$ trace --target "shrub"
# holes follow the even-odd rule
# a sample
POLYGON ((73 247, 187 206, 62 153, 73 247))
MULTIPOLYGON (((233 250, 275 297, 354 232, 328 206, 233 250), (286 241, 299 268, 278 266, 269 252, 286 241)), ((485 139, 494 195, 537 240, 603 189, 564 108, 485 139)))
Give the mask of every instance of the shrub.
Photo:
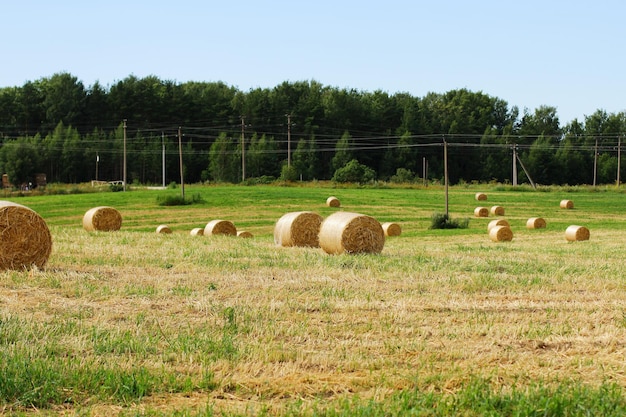
POLYGON ((450 218, 448 214, 442 213, 434 213, 431 217, 431 224, 429 229, 464 229, 468 227, 469 223, 469 217, 461 220, 455 219, 450 218))
POLYGON ((293 166, 283 165, 281 169, 280 181, 281 180, 283 181, 294 182, 298 180, 298 174, 296 168, 293 166))
POLYGON ((415 181, 415 174, 411 170, 403 168, 398 168, 395 175, 391 176, 390 181, 393 183, 411 183, 415 181))
POLYGON ((365 165, 361 164, 354 158, 343 167, 336 170, 332 178, 333 181, 341 183, 359 183, 361 184, 374 181, 376 174, 374 170, 365 165))

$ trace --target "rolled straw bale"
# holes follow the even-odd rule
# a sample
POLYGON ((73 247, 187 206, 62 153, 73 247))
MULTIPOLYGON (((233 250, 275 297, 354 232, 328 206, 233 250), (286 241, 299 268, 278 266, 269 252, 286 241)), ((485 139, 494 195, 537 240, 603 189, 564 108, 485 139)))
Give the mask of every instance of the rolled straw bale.
POLYGON ((320 227, 319 238, 320 247, 328 254, 335 254, 348 253, 352 254, 361 253, 381 253, 385 242, 385 234, 381 225, 377 220, 369 216, 356 213, 344 212, 336 212, 325 219, 320 227))
POLYGON ((590 236, 590 230, 583 226, 571 225, 566 230, 565 234, 566 240, 571 242, 576 241, 582 241, 589 240, 590 236))
POLYGON ((22 205, 6 201, 0 201, 0 270, 11 269, 29 269, 33 267, 41 268, 47 263, 52 247, 52 238, 46 223, 35 211, 22 205))
POLYGON ((227 235, 236 236, 237 232, 236 228, 231 221, 225 220, 216 219, 210 221, 205 227, 203 233, 204 236, 219 235, 227 235))
POLYGON ((560 203, 560 208, 565 209, 573 209, 574 207, 574 205, 572 201, 570 200, 562 200, 560 203))
POLYGON ((505 211, 503 207, 499 206, 492 206, 490 210, 490 213, 495 216, 503 216, 505 215, 505 211))
POLYGON ((511 228, 507 226, 496 226, 492 228, 489 232, 489 236, 492 241, 496 242, 507 241, 511 241, 513 238, 513 234, 511 228))
POLYGON ((204 228, 194 228, 190 231, 190 235, 195 236, 203 236, 204 232, 204 228))
POLYGON ((99 206, 91 209, 86 212, 83 218, 83 228, 88 231, 116 231, 120 229, 122 224, 122 216, 115 208, 104 206, 99 206))
POLYGON ((480 192, 475 194, 475 199, 478 201, 486 201, 487 199, 487 195, 483 193, 480 192))
POLYGON ((488 232, 491 231, 492 228, 496 226, 505 226, 510 227, 510 225, 508 221, 504 219, 498 219, 490 221, 487 227, 488 232))
POLYGON ((401 227, 399 224, 392 222, 386 222, 381 225, 385 234, 385 236, 391 237, 392 236, 399 236, 401 233, 401 227))
POLYGON ((340 200, 333 196, 329 196, 326 201, 326 205, 329 207, 340 207, 340 200))
POLYGON ((320 230, 320 226, 323 220, 322 216, 314 212, 308 211, 302 211, 300 212, 293 212, 284 214, 277 222, 274 229, 274 242, 278 245, 285 247, 297 246, 298 247, 319 247, 319 239, 318 235, 320 230))
POLYGON ((237 237, 244 238, 251 238, 253 237, 252 233, 251 233, 247 231, 238 231, 237 233, 237 237))
POLYGON ((156 229, 156 233, 159 234, 171 234, 172 232, 172 230, 166 225, 159 225, 156 229))
POLYGON ((535 229, 546 228, 546 222, 543 218, 537 217, 533 217, 535 218, 529 218, 527 221, 526 225, 527 229, 535 229))
POLYGON ((489 213, 489 210, 485 207, 476 207, 474 211, 475 218, 476 217, 488 217, 489 213))

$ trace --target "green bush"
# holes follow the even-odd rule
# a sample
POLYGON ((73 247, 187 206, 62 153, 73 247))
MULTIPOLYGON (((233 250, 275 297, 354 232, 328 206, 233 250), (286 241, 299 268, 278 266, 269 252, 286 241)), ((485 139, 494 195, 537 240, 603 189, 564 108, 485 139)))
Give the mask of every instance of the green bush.
POLYGON ((374 181, 376 176, 376 172, 367 166, 359 163, 357 159, 353 159, 344 166, 336 170, 332 178, 333 181, 341 183, 357 183, 362 184, 374 181))
POLYGON ((450 218, 448 214, 442 213, 434 213, 431 217, 431 224, 429 229, 464 229, 468 227, 469 223, 469 217, 461 220, 455 219, 450 218))
POLYGON ((390 181, 393 183, 411 183, 415 181, 415 176, 414 172, 408 169, 402 168, 398 168, 395 175, 391 176, 390 181))
POLYGON ((281 170, 280 180, 284 181, 293 182, 297 181, 298 179, 298 174, 296 168, 292 166, 284 165, 283 166, 281 170))

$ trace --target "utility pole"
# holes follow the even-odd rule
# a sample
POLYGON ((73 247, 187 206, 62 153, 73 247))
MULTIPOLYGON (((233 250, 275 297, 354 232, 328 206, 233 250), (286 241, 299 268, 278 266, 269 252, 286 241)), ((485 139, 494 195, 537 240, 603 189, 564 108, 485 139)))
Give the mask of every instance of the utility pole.
POLYGON ((288 167, 292 166, 291 165, 291 115, 287 113, 287 121, 288 133, 287 137, 288 151, 288 167))
POLYGON ((165 174, 165 147, 164 136, 164 132, 162 132, 162 185, 164 189, 165 187, 165 183, 166 179, 165 174))
POLYGON ((241 119, 241 141, 242 163, 242 182, 245 181, 245 128, 245 117, 240 115, 241 119))
POLYGON ((184 188, 183 167, 182 144, 182 137, 181 128, 179 125, 178 132, 179 151, 180 173, 181 188, 182 198, 184 202, 185 194, 184 188))
POLYGON ((449 218, 449 198, 448 193, 449 195, 448 189, 449 191, 448 170, 447 144, 446 140, 444 135, 443 139, 444 153, 444 172, 445 194, 445 212, 446 218, 449 218))
POLYGON ((517 156, 516 145, 514 142, 513 147, 513 155, 512 176, 512 185, 517 187, 518 183, 517 172, 517 156))
POLYGON ((98 172, 99 158, 99 154, 97 150, 96 155, 96 165, 95 180, 98 181, 98 172))
POLYGON ((617 179, 616 184, 618 188, 620 185, 620 181, 621 159, 621 135, 619 135, 618 137, 618 141, 617 160, 617 179))
POLYGON ((596 185, 597 173, 597 169, 598 149, 598 139, 596 136, 595 140, 594 159, 594 165, 593 180, 593 184, 594 188, 596 185))
POLYGON ((123 191, 126 191, 127 175, 127 157, 126 153, 127 131, 127 121, 125 118, 123 121, 123 191))

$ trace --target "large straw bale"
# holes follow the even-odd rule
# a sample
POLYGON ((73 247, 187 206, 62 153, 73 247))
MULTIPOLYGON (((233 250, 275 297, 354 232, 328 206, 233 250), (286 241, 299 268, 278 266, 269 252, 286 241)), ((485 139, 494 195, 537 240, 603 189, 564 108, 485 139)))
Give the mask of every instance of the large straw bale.
POLYGON ((171 234, 172 232, 172 230, 166 225, 159 225, 156 229, 156 233, 159 234, 171 234))
POLYGON ((377 220, 369 216, 356 213, 344 212, 336 212, 325 219, 320 228, 319 239, 320 247, 327 253, 332 254, 351 253, 349 254, 366 253, 381 253, 385 242, 385 234, 381 225, 377 220))
POLYGON ((194 228, 190 231, 190 235, 193 236, 203 236, 204 232, 204 228, 194 228))
POLYGON ((547 225, 545 220, 542 218, 538 217, 528 218, 526 225, 527 229, 535 229, 546 228, 547 225))
POLYGON ((492 228, 496 226, 505 226, 510 227, 510 225, 508 221, 504 219, 495 219, 497 220, 493 220, 488 224, 487 229, 488 233, 492 228))
POLYGON ((504 216, 505 214, 505 209, 501 206, 499 206, 495 205, 497 206, 492 206, 490 210, 490 213, 495 216, 504 216))
POLYGON ((476 207, 474 211, 475 218, 476 217, 488 217, 489 215, 489 210, 485 207, 476 207))
POLYGON ((566 240, 571 242, 578 241, 584 241, 589 240, 590 236, 590 230, 584 226, 572 225, 566 228, 565 236, 566 240))
POLYGON ((326 205, 329 207, 340 207, 341 204, 339 199, 333 196, 329 196, 326 201, 326 205))
POLYGON ((565 209, 573 209, 574 207, 573 201, 564 199, 565 200, 561 200, 560 204, 560 208, 565 209))
POLYGON ((392 222, 386 222, 381 225, 385 234, 385 236, 391 237, 392 236, 397 236, 401 235, 401 227, 399 224, 392 222))
POLYGON ((31 209, 19 204, 7 201, 0 201, 0 270, 11 269, 29 269, 33 267, 43 268, 47 262, 52 248, 52 238, 46 223, 41 216, 31 209))
POLYGON ((203 233, 204 236, 219 235, 223 235, 236 236, 237 230, 235 226, 232 222, 227 220, 216 219, 210 221, 205 227, 203 233))
POLYGON ((475 199, 478 201, 486 201, 487 199, 487 195, 485 193, 479 192, 475 194, 475 199))
POLYGON ((238 231, 237 233, 237 237, 244 238, 251 238, 253 237, 252 233, 251 233, 247 231, 238 231))
POLYGON ((83 228, 88 231, 116 231, 120 229, 122 224, 122 216, 115 208, 106 206, 99 206, 91 209, 86 212, 83 218, 83 228))
POLYGON ((489 232, 489 236, 491 240, 495 242, 510 241, 513 239, 513 234, 511 228, 507 226, 496 226, 492 228, 489 232))
POLYGON ((323 220, 322 216, 314 212, 308 211, 302 211, 298 212, 292 212, 284 214, 276 223, 274 229, 274 242, 278 245, 285 247, 290 247, 294 246, 301 247, 319 247, 319 236, 320 226, 323 220))

